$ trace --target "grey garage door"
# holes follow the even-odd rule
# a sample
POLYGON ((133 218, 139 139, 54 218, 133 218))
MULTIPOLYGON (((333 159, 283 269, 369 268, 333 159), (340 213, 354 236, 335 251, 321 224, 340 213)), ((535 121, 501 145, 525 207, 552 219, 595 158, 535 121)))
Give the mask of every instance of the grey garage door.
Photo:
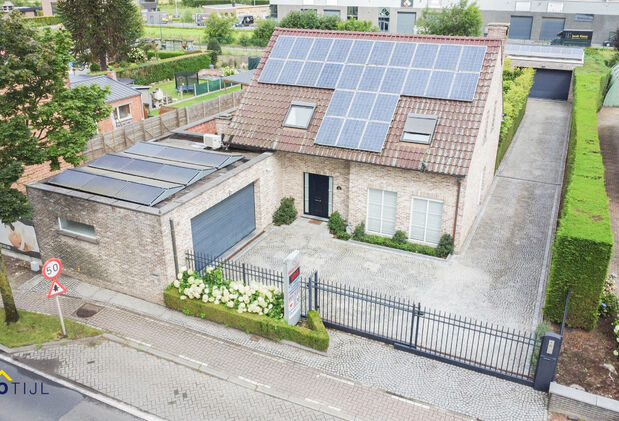
POLYGON ((530 92, 530 97, 560 100, 566 100, 568 97, 571 81, 571 71, 566 71, 543 69, 537 69, 534 78, 534 82, 530 92))
POLYGON ((531 29, 532 25, 533 17, 523 16, 511 16, 510 25, 509 30, 508 37, 512 39, 523 39, 528 40, 531 36, 531 29))
POLYGON ((397 33, 410 34, 414 34, 414 28, 416 17, 416 13, 412 12, 397 12, 397 33))
POLYGON ((558 37, 558 35, 564 28, 565 19, 561 18, 542 18, 542 24, 539 39, 542 40, 552 41, 554 39, 558 37))
POLYGON ((191 219, 191 224, 194 252, 212 258, 219 257, 243 238, 255 230, 254 187, 253 183, 191 219))

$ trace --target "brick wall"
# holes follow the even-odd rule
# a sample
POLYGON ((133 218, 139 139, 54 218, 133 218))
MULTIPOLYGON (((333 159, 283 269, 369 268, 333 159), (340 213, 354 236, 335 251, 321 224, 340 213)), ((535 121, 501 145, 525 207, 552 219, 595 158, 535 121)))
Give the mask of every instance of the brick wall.
POLYGON ((217 119, 213 119, 197 125, 186 130, 191 132, 209 134, 213 134, 217 133, 217 119))
MULTIPOLYGON (((136 122, 144 120, 144 115, 141 95, 133 97, 111 102, 107 104, 115 108, 116 108, 122 105, 130 104, 131 116, 132 117, 131 122, 136 122)), ((113 119, 111 116, 99 122, 99 132, 104 133, 112 131, 116 128, 114 125, 113 119)))

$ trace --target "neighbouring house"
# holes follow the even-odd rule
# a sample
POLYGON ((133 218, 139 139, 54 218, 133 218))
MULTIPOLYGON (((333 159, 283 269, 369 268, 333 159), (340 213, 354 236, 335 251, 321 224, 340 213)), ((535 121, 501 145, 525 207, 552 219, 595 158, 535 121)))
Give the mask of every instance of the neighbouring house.
POLYGON ((16 10, 20 12, 22 16, 27 17, 36 17, 38 11, 42 8, 31 6, 20 6, 16 7, 13 3, 9 1, 5 1, 2 5, 1 13, 6 14, 16 10))
MULTIPOLYGON (((34 225, 43 258, 58 257, 63 261, 63 273, 152 301, 161 302, 161 290, 173 279, 188 250, 214 257, 231 255, 270 225, 282 197, 293 196, 301 216, 323 219, 338 210, 353 226, 364 221, 368 232, 391 237, 396 230, 403 230, 412 241, 436 246, 442 234, 454 234, 456 250, 461 248, 492 182, 502 111, 502 40, 498 38, 475 38, 282 29, 277 28, 237 108, 174 130, 171 134, 137 144, 122 152, 109 153, 94 161, 27 186, 29 199, 34 209, 34 225)), ((496 33, 505 38, 505 26, 496 33)))
POLYGON ((105 133, 126 125, 146 119, 142 99, 142 93, 128 85, 116 80, 115 72, 111 72, 106 75, 97 76, 79 75, 70 77, 70 84, 72 88, 82 85, 91 86, 95 84, 102 88, 108 87, 110 91, 105 100, 105 103, 113 107, 110 117, 99 122, 99 129, 100 133, 105 133))

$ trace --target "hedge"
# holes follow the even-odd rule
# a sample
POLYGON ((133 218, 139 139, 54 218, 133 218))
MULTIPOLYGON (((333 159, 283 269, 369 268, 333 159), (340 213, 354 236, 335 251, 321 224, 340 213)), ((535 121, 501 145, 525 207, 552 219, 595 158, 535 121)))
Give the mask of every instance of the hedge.
POLYGON ((211 63, 210 56, 206 53, 200 53, 149 62, 117 71, 117 77, 134 79, 136 84, 146 85, 164 80, 174 79, 174 74, 177 72, 197 71, 203 69, 208 68, 211 63))
POLYGON ((613 240, 609 217, 609 201, 604 184, 604 168, 601 155, 597 127, 597 112, 603 96, 607 74, 601 73, 580 72, 578 68, 574 73, 574 97, 569 145, 566 179, 562 208, 553 246, 553 253, 547 290, 544 313, 551 321, 558 322, 562 319, 567 291, 571 286, 571 296, 567 320, 569 326, 593 329, 596 325, 598 317, 598 309, 612 252, 613 240))
POLYGON ((181 311, 186 314, 196 316, 220 323, 274 340, 289 340, 322 351, 327 351, 329 344, 329 336, 317 311, 309 311, 307 315, 307 323, 309 328, 298 326, 289 325, 283 320, 277 320, 251 313, 239 313, 235 310, 226 307, 220 304, 206 303, 200 300, 191 299, 181 300, 180 295, 177 288, 169 288, 164 291, 164 303, 170 308, 181 311))
POLYGON ((24 22, 32 26, 38 27, 41 26, 47 26, 56 25, 61 23, 60 16, 38 16, 36 17, 28 17, 22 18, 24 22))

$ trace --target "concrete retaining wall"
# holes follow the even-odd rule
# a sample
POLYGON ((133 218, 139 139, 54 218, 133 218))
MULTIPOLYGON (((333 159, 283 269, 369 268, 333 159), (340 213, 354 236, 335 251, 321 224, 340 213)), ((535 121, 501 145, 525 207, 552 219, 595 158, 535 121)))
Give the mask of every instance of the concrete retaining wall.
POLYGON ((602 421, 619 420, 619 401, 604 397, 552 382, 550 386, 549 395, 549 411, 567 415, 573 417, 590 421, 602 421))

